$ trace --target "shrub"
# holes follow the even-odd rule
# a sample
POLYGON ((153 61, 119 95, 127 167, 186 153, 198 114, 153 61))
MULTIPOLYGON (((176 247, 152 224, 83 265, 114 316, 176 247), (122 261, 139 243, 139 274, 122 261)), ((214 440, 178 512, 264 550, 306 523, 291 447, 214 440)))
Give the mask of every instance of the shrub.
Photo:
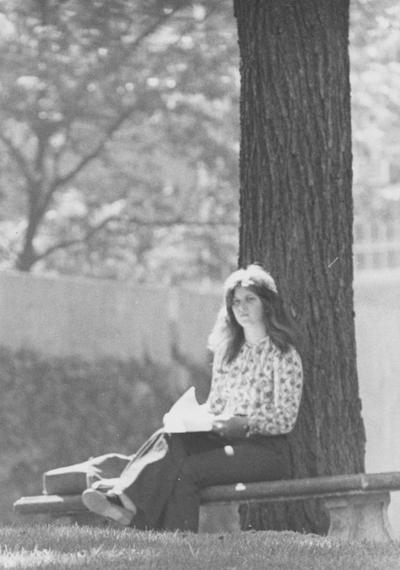
POLYGON ((170 367, 158 365, 149 361, 142 363, 135 361, 123 362, 109 359, 90 363, 80 358, 49 358, 24 350, 15 353, 3 348, 0 352, 0 383, 2 397, 0 401, 0 428, 1 432, 0 449, 0 494, 1 524, 13 520, 12 503, 22 495, 42 493, 42 473, 49 469, 85 460, 90 457, 113 451, 130 454, 159 426, 163 415, 185 386, 174 383, 174 372, 170 367))

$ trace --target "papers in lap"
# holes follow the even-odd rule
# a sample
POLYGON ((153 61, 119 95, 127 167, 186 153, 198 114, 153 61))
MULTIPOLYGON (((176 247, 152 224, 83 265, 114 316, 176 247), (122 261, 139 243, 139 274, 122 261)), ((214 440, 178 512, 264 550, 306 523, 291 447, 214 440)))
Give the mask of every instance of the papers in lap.
POLYGON ((169 433, 180 433, 202 431, 211 431, 213 421, 216 417, 210 413, 207 408, 207 404, 200 405, 196 399, 195 392, 195 388, 191 387, 179 398, 163 418, 164 430, 169 433))

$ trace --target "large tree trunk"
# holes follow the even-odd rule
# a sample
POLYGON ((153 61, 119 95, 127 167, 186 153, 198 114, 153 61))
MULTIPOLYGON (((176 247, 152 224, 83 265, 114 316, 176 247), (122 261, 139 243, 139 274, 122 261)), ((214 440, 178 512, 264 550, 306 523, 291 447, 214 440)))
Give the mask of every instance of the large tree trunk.
MULTIPOLYGON (((297 427, 291 436, 291 449, 294 477, 363 472, 365 439, 357 381, 353 299, 351 160, 351 126, 348 45, 349 0, 235 0, 241 61, 241 194, 240 265, 258 261, 270 270, 288 307, 297 321, 302 332, 305 387, 301 411, 297 427)), ((289 528, 317 532, 325 531, 327 521, 317 503, 307 503, 282 509, 253 509, 248 516, 250 525, 266 528, 283 528, 289 517, 289 528)))

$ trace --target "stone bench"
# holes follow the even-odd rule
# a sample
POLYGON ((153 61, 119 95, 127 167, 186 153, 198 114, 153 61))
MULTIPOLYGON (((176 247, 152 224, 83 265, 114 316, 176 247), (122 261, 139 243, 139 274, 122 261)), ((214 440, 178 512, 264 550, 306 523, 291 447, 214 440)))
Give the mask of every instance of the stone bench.
MULTIPOLYGON (((400 472, 386 472, 388 473, 338 475, 279 481, 214 486, 203 489, 201 495, 200 532, 231 532, 240 529, 238 505, 242 503, 255 502, 270 502, 315 499, 322 499, 330 518, 329 536, 349 540, 370 540, 382 542, 392 540, 393 536, 387 513, 391 491, 400 490, 400 472)), ((68 517, 72 520, 84 522, 91 516, 82 502, 80 493, 72 495, 45 495, 22 497, 14 503, 14 510, 21 515, 46 514, 55 517, 68 517)))

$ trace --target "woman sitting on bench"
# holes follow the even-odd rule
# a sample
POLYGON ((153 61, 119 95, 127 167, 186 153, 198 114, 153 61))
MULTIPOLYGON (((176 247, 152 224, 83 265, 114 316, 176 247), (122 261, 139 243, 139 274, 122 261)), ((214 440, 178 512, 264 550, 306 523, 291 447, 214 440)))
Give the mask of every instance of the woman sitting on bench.
POLYGON ((156 432, 142 447, 123 471, 115 484, 107 491, 99 485, 84 492, 81 498, 88 509, 125 525, 140 529, 187 530, 197 532, 199 522, 200 488, 213 485, 285 479, 290 477, 289 452, 286 434, 292 430, 297 417, 301 398, 303 377, 301 360, 297 351, 294 332, 272 277, 258 265, 250 265, 231 274, 224 284, 224 303, 209 339, 209 345, 214 357, 210 392, 206 403, 209 411, 214 416, 211 432, 167 433, 163 430, 156 432))

